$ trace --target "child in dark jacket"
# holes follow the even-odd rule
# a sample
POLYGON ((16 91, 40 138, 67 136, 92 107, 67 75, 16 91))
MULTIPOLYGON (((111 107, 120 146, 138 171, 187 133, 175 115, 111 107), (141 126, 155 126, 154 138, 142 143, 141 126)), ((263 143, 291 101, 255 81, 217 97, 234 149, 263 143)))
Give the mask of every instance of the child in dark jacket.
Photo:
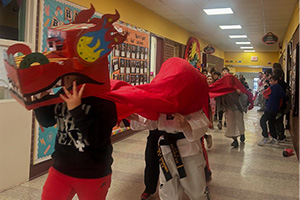
POLYGON ((274 75, 269 78, 270 87, 266 89, 263 93, 264 97, 266 98, 265 109, 264 113, 261 118, 260 120, 260 124, 262 129, 262 136, 264 137, 263 140, 258 143, 259 146, 263 146, 269 142, 268 135, 267 126, 266 124, 268 120, 269 129, 272 137, 272 138, 270 142, 272 144, 278 144, 277 136, 275 127, 276 115, 279 110, 283 100, 285 97, 285 93, 280 85, 278 84, 279 78, 279 77, 274 75))
POLYGON ((72 199, 76 193, 80 199, 98 199, 104 200, 110 187, 112 170, 111 167, 113 161, 112 156, 111 133, 113 128, 117 121, 116 107, 113 102, 95 97, 91 97, 81 98, 84 88, 84 84, 78 93, 73 75, 65 77, 65 86, 69 87, 73 84, 73 91, 72 95, 64 86, 66 96, 60 95, 65 102, 35 109, 35 114, 39 123, 43 126, 48 127, 57 124, 58 128, 55 144, 55 150, 52 155, 54 163, 50 169, 47 179, 43 188, 42 200, 48 200, 61 199, 63 200, 72 199))

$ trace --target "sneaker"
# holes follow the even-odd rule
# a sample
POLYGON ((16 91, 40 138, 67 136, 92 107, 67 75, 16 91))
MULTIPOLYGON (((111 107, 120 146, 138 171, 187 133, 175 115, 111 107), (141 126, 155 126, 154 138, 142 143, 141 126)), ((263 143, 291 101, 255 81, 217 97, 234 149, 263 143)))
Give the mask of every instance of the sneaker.
POLYGON ((272 144, 274 144, 278 145, 279 143, 277 139, 273 138, 272 139, 269 143, 272 144))
POLYGON ((141 199, 142 200, 147 200, 151 198, 151 194, 146 192, 144 192, 143 194, 142 192, 141 199))
POLYGON ((209 134, 206 135, 208 136, 204 139, 206 139, 207 147, 208 149, 212 147, 212 136, 209 134))
POLYGON ((267 138, 265 138, 257 144, 260 146, 264 146, 263 145, 267 144, 269 139, 267 138))
POLYGON ((231 146, 233 146, 233 148, 237 148, 239 145, 237 139, 233 139, 235 140, 231 143, 231 146))
POLYGON ((217 127, 218 127, 219 130, 222 130, 222 123, 218 123, 217 127))
POLYGON ((243 134, 241 135, 240 136, 240 142, 244 142, 245 140, 245 135, 243 134))

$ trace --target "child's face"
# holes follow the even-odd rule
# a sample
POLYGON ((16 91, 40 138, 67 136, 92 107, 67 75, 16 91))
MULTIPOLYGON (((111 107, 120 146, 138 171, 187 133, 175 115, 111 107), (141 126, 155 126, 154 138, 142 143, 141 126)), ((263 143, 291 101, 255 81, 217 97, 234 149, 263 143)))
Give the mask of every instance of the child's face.
POLYGON ((64 84, 66 88, 68 88, 72 86, 73 82, 74 81, 78 81, 78 76, 74 75, 67 75, 69 76, 65 76, 64 79, 64 84))
POLYGON ((213 81, 212 77, 207 77, 207 81, 208 85, 212 84, 213 82, 213 81))
POLYGON ((278 83, 278 80, 269 79, 269 81, 270 85, 274 85, 278 83))
POLYGON ((230 72, 227 70, 223 70, 222 73, 223 76, 228 74, 230 72))

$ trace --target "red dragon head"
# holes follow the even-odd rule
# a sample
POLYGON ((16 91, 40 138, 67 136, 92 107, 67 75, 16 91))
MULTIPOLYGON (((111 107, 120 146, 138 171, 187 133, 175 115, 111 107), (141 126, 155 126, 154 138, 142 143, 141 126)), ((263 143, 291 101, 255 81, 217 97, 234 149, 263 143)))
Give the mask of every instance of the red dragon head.
MULTIPOLYGON (((8 78, 10 83, 10 89, 11 95, 28 109, 34 109, 43 106, 63 102, 59 95, 64 93, 61 87, 64 85, 64 77, 70 75, 79 75, 86 85, 83 97, 91 96, 109 91, 110 87, 108 64, 108 56, 115 44, 123 43, 127 35, 120 35, 112 24, 120 18, 118 11, 115 15, 106 14, 99 18, 91 18, 95 11, 92 5, 90 9, 81 11, 77 16, 74 22, 60 26, 49 28, 47 42, 51 52, 40 53, 36 52, 32 53, 29 47, 23 44, 17 44, 10 46, 4 54, 4 60, 8 78), (24 56, 13 57, 18 51, 24 56), (43 92, 51 93, 41 98, 43 92)), ((82 86, 83 82, 78 82, 78 88, 82 86)))

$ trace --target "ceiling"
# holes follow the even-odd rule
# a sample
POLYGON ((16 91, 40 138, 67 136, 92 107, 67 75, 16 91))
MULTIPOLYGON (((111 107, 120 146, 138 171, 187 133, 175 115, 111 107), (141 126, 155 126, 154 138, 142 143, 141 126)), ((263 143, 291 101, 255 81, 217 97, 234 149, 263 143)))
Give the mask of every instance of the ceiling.
POLYGON ((269 32, 271 32, 279 37, 279 42, 282 42, 283 38, 284 37, 298 0, 150 0, 134 0, 138 3, 190 32, 194 35, 206 41, 212 45, 227 52, 244 52, 240 48, 240 46, 253 46, 256 52, 279 52, 279 44, 267 45, 262 43, 262 37, 269 32), (230 15, 208 15, 202 10, 209 8, 223 8, 226 7, 231 7, 234 13, 230 15), (219 25, 235 25, 237 24, 241 25, 243 29, 237 30, 223 30, 219 28, 219 25), (234 34, 244 34, 249 37, 245 39, 232 39, 228 36, 234 34), (234 43, 238 41, 250 41, 251 45, 238 45, 234 43))

